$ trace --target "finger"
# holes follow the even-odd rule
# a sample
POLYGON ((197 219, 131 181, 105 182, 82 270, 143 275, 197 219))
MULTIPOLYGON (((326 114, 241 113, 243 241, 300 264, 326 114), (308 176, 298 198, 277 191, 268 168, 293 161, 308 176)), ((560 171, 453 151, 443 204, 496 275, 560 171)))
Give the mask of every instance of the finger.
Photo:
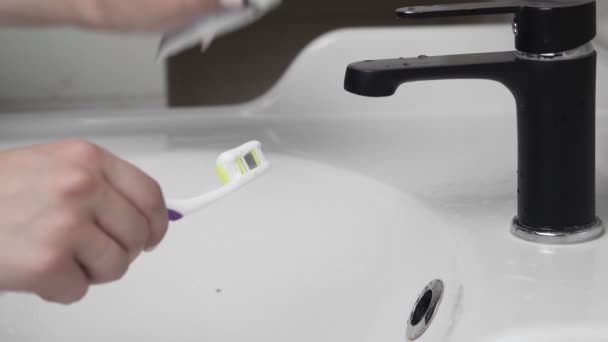
POLYGON ((102 230, 127 252, 130 261, 134 260, 147 246, 151 233, 147 219, 132 203, 115 190, 112 186, 103 186, 100 197, 94 208, 94 217, 95 221, 102 230))
POLYGON ((201 13, 208 12, 219 9, 237 9, 245 7, 250 2, 247 0, 183 0, 181 4, 173 3, 165 3, 166 8, 163 12, 165 13, 176 12, 176 15, 181 17, 194 15, 197 16, 201 13), (172 8, 175 11, 171 11, 172 8))
POLYGON ((161 28, 167 31, 171 31, 182 28, 187 23, 200 17, 202 13, 206 13, 221 9, 230 9, 234 10, 242 8, 248 4, 248 0, 185 0, 179 4, 174 2, 164 4, 168 8, 158 9, 158 13, 162 13, 162 16, 157 23, 146 24, 135 25, 135 29, 154 30, 154 28, 161 28))
POLYGON ((80 166, 88 168, 95 172, 101 170, 104 178, 113 188, 131 203, 133 207, 137 208, 147 220, 150 228, 150 234, 146 245, 146 249, 156 246, 165 236, 168 225, 168 212, 163 197, 161 189, 157 182, 138 168, 116 157, 110 153, 95 145, 81 140, 65 140, 42 148, 80 166))
POLYGON ((246 6, 249 4, 249 0, 199 0, 199 2, 203 6, 203 10, 207 10, 218 7, 227 8, 241 8, 246 6))
POLYGON ((168 214, 161 188, 156 181, 136 167, 118 158, 108 156, 105 160, 103 168, 104 176, 108 181, 118 192, 132 203, 144 216, 147 220, 150 229, 150 233, 145 248, 149 249, 159 244, 165 236, 168 226, 168 214))
POLYGON ((118 280, 127 273, 131 260, 128 252, 119 245, 113 238, 108 235, 98 226, 92 224, 79 230, 73 241, 74 257, 78 264, 84 269, 89 280, 93 284, 97 284, 106 283, 118 280))
POLYGON ((74 259, 68 256, 64 258, 52 257, 53 253, 49 253, 50 256, 39 258, 40 262, 34 267, 36 276, 34 280, 35 283, 34 292, 47 301, 65 304, 70 304, 79 301, 86 295, 90 283, 88 278, 84 271, 74 259))
POLYGON ((203 13, 207 13, 222 8, 239 8, 245 5, 242 0, 175 0, 171 1, 155 0, 141 0, 137 1, 115 1, 109 6, 98 6, 92 11, 82 11, 94 15, 88 15, 89 19, 84 21, 85 25, 100 28, 124 31, 172 31, 197 18, 203 13))
POLYGON ((79 300, 86 294, 89 283, 87 276, 70 256, 69 252, 61 252, 42 245, 32 246, 30 241, 22 241, 22 243, 11 241, 13 243, 0 245, 0 268, 4 272, 0 272, 0 288, 11 291, 25 291, 34 293, 48 301, 68 304, 79 300), (23 252, 30 249, 30 253, 23 252))
MULTIPOLYGON (((244 7, 249 5, 249 0, 220 0, 220 6, 224 7, 235 8, 239 8, 244 7)), ((202 1, 205 2, 204 0, 202 1)))

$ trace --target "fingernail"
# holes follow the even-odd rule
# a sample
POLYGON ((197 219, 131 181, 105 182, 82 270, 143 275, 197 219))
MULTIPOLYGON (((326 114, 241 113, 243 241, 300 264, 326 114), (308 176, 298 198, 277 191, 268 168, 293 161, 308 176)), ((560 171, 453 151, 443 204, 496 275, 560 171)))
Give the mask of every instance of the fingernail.
POLYGON ((229 8, 241 8, 246 6, 246 1, 248 0, 220 0, 220 4, 222 7, 229 8))

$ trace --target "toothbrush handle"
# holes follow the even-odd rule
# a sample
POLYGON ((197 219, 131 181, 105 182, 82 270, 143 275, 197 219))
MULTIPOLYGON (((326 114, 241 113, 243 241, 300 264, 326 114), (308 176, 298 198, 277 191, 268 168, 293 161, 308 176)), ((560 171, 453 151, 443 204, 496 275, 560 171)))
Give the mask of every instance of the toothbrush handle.
POLYGON ((265 164, 250 172, 246 175, 233 182, 223 186, 220 188, 195 198, 178 200, 168 200, 167 204, 170 209, 168 209, 168 217, 171 222, 179 221, 185 216, 191 213, 199 210, 240 188, 251 181, 258 175, 268 169, 268 164, 265 164))
POLYGON ((181 220, 186 215, 199 210, 214 202, 220 198, 240 187, 240 184, 230 184, 216 190, 195 198, 180 200, 171 200, 167 201, 168 209, 168 215, 169 221, 173 222, 181 220))

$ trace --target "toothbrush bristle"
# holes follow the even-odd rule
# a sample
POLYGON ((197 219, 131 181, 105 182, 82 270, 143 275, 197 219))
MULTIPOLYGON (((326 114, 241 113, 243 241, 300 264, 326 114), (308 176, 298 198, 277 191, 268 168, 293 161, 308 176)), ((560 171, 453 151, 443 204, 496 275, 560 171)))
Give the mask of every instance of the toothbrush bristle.
POLYGON ((252 153, 250 152, 244 155, 244 159, 246 163, 249 168, 249 170, 253 170, 258 167, 258 165, 252 153))

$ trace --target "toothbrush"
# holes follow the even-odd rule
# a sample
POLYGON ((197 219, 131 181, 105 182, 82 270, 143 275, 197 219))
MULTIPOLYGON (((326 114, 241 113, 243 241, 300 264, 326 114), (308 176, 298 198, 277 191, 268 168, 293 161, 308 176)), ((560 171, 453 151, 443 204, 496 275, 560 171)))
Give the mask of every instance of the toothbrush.
POLYGON ((169 212, 169 221, 179 221, 186 216, 202 209, 255 179, 269 169, 270 165, 261 149, 261 143, 257 141, 251 141, 241 146, 223 153, 217 158, 216 167, 216 171, 223 186, 215 190, 200 196, 194 198, 177 200, 168 200, 167 205, 169 212))

